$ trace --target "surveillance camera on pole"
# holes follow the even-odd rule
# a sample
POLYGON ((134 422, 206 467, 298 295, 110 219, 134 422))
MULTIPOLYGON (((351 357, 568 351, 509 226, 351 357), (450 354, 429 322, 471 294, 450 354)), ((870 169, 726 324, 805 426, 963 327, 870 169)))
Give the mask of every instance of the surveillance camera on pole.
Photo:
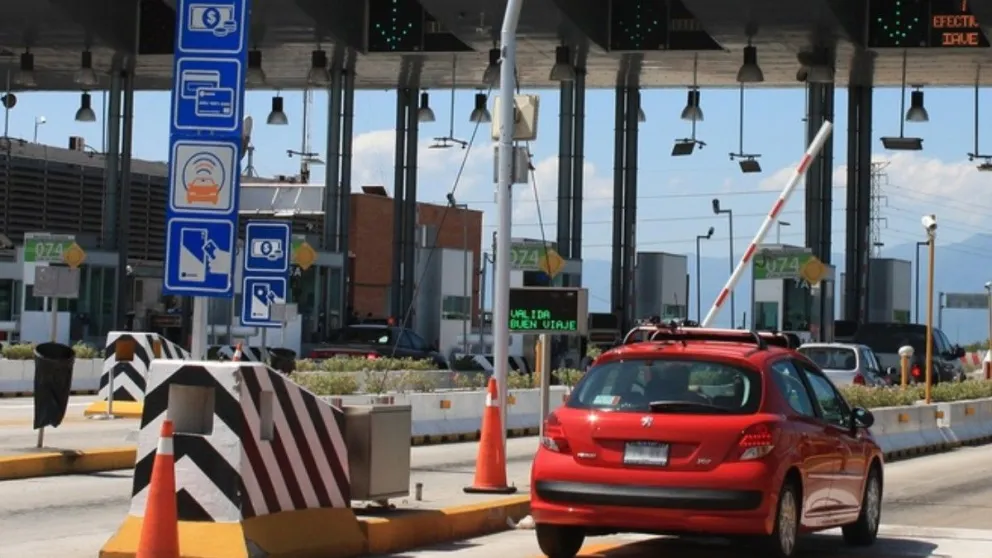
POLYGON ((937 223, 935 215, 926 215, 922 217, 922 225, 927 232, 931 234, 934 233, 937 228, 937 223))

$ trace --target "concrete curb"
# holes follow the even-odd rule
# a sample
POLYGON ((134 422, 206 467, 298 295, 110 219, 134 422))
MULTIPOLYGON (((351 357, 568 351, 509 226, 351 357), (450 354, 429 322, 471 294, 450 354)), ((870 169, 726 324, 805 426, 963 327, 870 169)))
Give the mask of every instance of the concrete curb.
MULTIPOLYGON (((141 419, 143 411, 143 402, 129 401, 115 401, 112 408, 113 416, 118 418, 141 419)), ((108 408, 108 401, 94 401, 84 410, 83 415, 87 417, 106 415, 108 408)))
POLYGON ((136 447, 85 450, 85 451, 69 450, 0 457, 0 480, 9 480, 59 475, 101 472, 134 468, 136 447))
MULTIPOLYGON (((181 558, 248 558, 258 552, 269 558, 296 558, 300 557, 343 558, 403 552, 417 548, 465 539, 512 529, 511 522, 529 514, 529 494, 483 503, 436 510, 395 510, 384 512, 391 517, 359 518, 354 515, 354 510, 345 508, 301 510, 253 518, 237 523, 179 522, 181 558)), ((100 550, 99 558, 132 558, 136 556, 143 518, 128 516, 117 531, 100 550)))

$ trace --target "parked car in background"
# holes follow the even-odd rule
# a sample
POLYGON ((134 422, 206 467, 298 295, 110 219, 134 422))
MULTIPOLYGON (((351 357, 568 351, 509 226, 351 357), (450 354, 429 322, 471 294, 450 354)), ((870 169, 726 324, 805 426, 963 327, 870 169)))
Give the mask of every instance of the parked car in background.
POLYGON ((347 326, 332 332, 327 342, 316 347, 309 353, 309 358, 317 360, 338 357, 359 357, 364 356, 397 358, 430 359, 441 369, 447 369, 446 360, 439 352, 413 331, 400 327, 368 323, 347 326))
POLYGON ((865 385, 873 387, 883 387, 891 384, 889 378, 900 371, 894 368, 883 370, 872 350, 864 345, 845 343, 808 343, 798 347, 798 352, 816 364, 836 386, 859 385, 865 385))
MULTIPOLYGON (((903 346, 910 346, 914 349, 909 378, 910 383, 921 383, 925 381, 926 339, 926 326, 921 324, 889 323, 869 323, 859 325, 853 336, 853 342, 871 347, 883 368, 893 367, 899 370, 901 365, 898 351, 903 346)), ((933 350, 932 357, 933 383, 963 381, 967 379, 967 373, 960 359, 966 353, 962 347, 952 344, 940 329, 933 327, 933 350)))

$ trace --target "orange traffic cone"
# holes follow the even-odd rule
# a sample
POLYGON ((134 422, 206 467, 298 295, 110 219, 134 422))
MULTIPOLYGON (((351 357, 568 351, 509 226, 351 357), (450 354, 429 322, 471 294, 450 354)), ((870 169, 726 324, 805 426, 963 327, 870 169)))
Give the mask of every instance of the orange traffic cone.
POLYGON ((179 558, 179 541, 173 443, 174 426, 171 420, 165 420, 162 425, 156 455, 154 460, 152 473, 136 558, 179 558))
POLYGON ((480 442, 474 481, 473 485, 463 489, 465 493, 485 493, 508 494, 515 493, 517 489, 512 486, 507 486, 506 467, 506 457, 504 453, 503 436, 503 428, 500 415, 497 385, 495 379, 491 377, 488 382, 486 401, 482 419, 480 442))
POLYGON ((231 361, 236 362, 240 361, 243 355, 242 350, 242 343, 238 343, 236 347, 236 349, 233 355, 231 361))

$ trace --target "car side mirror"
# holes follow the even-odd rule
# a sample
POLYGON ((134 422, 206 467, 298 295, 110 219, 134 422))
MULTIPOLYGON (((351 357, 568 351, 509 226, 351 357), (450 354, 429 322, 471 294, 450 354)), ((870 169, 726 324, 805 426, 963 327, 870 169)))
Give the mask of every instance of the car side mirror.
POLYGON ((959 358, 957 359, 963 358, 966 354, 966 352, 964 348, 958 345, 957 344, 954 348, 954 358, 959 358))
POLYGON ((870 410, 859 407, 857 407, 852 410, 852 430, 856 430, 858 428, 870 428, 874 423, 874 417, 870 410))
POLYGON ((891 367, 887 367, 885 371, 887 376, 897 376, 901 375, 901 371, 898 368, 890 366, 891 367))

